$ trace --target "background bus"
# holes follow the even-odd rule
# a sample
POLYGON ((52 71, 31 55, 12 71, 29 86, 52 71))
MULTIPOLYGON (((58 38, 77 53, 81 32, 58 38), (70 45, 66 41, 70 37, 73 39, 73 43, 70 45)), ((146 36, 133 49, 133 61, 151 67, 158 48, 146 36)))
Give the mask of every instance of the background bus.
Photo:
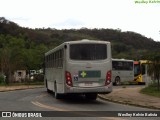
POLYGON ((146 82, 148 78, 146 77, 148 77, 147 74, 147 64, 150 63, 146 60, 140 60, 138 61, 134 61, 134 81, 138 83, 139 84, 145 84, 145 82, 146 82))
POLYGON ((82 40, 80 41, 74 41, 66 42, 55 48, 45 53, 45 75, 44 80, 45 78, 46 87, 48 91, 53 91, 55 94, 55 98, 59 98, 64 94, 75 93, 80 94, 84 94, 86 98, 91 99, 96 99, 98 93, 109 93, 112 91, 111 72, 112 67, 111 60, 111 46, 110 42, 100 41, 86 40, 82 40))
POLYGON ((133 81, 134 79, 134 62, 133 60, 119 59, 112 59, 112 80, 114 85, 120 85, 121 82, 129 81, 133 81))

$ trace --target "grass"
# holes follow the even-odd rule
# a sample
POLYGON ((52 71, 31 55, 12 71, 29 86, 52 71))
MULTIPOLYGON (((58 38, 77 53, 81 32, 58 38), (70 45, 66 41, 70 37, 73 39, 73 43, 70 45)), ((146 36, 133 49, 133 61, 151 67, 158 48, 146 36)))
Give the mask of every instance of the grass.
POLYGON ((6 84, 4 83, 0 83, 0 86, 6 86, 6 84))
POLYGON ((151 84, 153 85, 148 85, 150 86, 144 88, 139 92, 141 93, 153 96, 158 97, 160 98, 160 90, 158 90, 157 85, 158 84, 151 84))

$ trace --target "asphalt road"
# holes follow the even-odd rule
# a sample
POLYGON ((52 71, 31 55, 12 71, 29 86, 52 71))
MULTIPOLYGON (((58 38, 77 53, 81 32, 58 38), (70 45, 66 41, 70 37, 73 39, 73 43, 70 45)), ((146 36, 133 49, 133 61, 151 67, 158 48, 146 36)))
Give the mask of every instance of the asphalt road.
MULTIPOLYGON (((63 113, 59 112, 62 117, 60 116, 52 118, 53 117, 41 118, 29 118, 27 119, 40 120, 55 120, 53 119, 60 120, 64 120, 62 119, 69 120, 74 120, 72 119, 81 120, 90 120, 88 119, 95 120, 107 119, 110 120, 118 120, 127 119, 125 120, 132 119, 138 119, 134 117, 133 118, 129 117, 121 118, 122 117, 117 117, 113 118, 104 116, 102 117, 96 117, 98 113, 92 111, 117 111, 121 112, 122 111, 130 112, 128 111, 153 111, 152 109, 148 109, 144 108, 136 107, 125 105, 114 103, 102 100, 98 98, 96 101, 91 101, 87 100, 82 96, 67 96, 62 99, 58 100, 54 98, 53 94, 49 93, 48 94, 44 88, 36 88, 38 89, 33 89, 23 90, 4 92, 0 92, 0 111, 50 111, 70 111, 68 114, 78 115, 80 117, 63 117, 63 113), (85 112, 87 111, 91 111, 93 112, 89 113, 85 112), (84 116, 89 116, 88 115, 92 117, 86 117, 84 116)), ((14 120, 12 119, 18 120, 18 119, 22 120, 22 118, 0 118, 0 120, 4 120, 9 119, 14 120)), ((147 118, 140 117, 140 119, 149 120, 153 119, 153 120, 157 119, 158 120, 158 118, 154 118, 146 117, 147 118)), ((28 118, 23 118, 26 119, 28 118)))

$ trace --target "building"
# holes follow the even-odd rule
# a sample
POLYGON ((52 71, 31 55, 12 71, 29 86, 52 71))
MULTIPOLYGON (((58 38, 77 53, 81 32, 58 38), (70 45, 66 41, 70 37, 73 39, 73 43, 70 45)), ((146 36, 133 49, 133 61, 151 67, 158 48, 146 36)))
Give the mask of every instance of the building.
POLYGON ((14 82, 20 82, 25 81, 26 77, 27 77, 26 70, 16 70, 14 73, 14 82))

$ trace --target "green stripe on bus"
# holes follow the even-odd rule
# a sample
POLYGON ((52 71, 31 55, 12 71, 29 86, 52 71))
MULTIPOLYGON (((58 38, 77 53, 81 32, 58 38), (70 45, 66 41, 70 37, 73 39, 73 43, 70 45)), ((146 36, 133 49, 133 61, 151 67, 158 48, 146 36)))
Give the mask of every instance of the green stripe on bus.
POLYGON ((84 71, 79 71, 78 74, 79 74, 79 78, 100 78, 101 76, 101 71, 88 71, 82 70, 84 71))

